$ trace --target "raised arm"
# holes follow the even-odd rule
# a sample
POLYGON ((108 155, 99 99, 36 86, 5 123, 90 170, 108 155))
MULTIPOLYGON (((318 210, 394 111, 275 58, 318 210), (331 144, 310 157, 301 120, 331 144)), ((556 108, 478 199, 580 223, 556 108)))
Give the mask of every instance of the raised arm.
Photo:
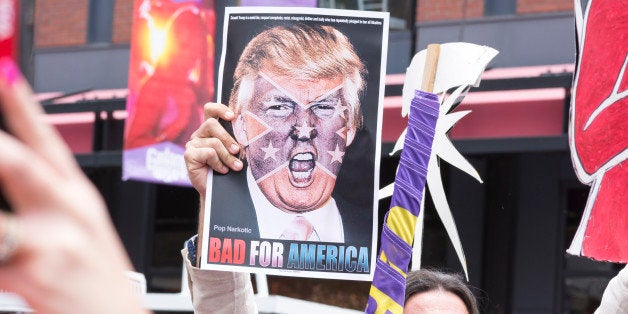
MULTIPOLYGON (((205 120, 186 145, 186 150, 184 156, 189 176, 193 185, 200 195, 199 224, 203 221, 204 206, 207 176, 210 170, 225 174, 230 170, 238 171, 242 170, 243 164, 235 155, 241 151, 237 143, 222 126, 217 119, 232 121, 236 115, 227 107, 221 104, 213 103, 206 103, 205 108, 205 120)), ((196 255, 197 243, 200 243, 200 237, 188 240, 182 253, 189 276, 188 280, 195 312, 202 313, 257 313, 254 296, 249 274, 242 273, 202 270, 196 267, 198 259, 196 255)))

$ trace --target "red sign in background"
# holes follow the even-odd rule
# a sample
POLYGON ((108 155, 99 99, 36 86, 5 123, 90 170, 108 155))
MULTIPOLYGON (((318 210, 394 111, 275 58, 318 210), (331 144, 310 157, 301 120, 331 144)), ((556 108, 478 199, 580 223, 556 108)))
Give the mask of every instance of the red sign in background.
POLYGON ((628 73, 627 69, 628 57, 628 12, 623 1, 592 1, 584 23, 584 30, 574 91, 574 102, 572 110, 572 154, 579 178, 584 182, 592 185, 587 207, 586 229, 582 241, 581 254, 599 260, 619 262, 628 262, 628 164, 628 73))
POLYGON ((19 4, 18 0, 0 0, 0 57, 4 57, 9 56, 16 60, 18 59, 19 37, 19 4))
POLYGON ((204 103, 213 99, 214 89, 213 73, 215 18, 213 0, 190 1, 166 1, 138 0, 135 5, 133 29, 132 31, 129 82, 129 98, 127 102, 128 117, 125 144, 126 149, 137 148, 164 142, 174 143, 183 147, 193 131, 199 126, 203 119, 202 107, 204 103))
POLYGON ((124 140, 123 179, 134 179, 144 181, 186 186, 190 185, 183 159, 184 147, 191 135, 200 125, 204 119, 203 104, 214 99, 214 47, 215 17, 214 0, 135 0, 129 67, 127 106, 127 116, 124 140))

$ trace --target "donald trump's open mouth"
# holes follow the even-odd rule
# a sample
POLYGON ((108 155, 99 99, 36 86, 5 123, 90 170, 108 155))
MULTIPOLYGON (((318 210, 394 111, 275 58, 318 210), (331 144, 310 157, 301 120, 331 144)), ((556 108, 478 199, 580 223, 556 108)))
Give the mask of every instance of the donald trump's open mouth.
POLYGON ((293 156, 289 162, 290 178, 291 183, 296 187, 305 187, 309 186, 312 182, 312 173, 315 167, 315 157, 313 153, 310 152, 306 153, 298 153, 293 156))

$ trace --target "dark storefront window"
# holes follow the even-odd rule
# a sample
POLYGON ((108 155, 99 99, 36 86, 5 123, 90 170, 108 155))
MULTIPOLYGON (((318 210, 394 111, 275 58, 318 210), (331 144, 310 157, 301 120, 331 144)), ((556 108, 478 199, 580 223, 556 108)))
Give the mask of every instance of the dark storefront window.
POLYGON ((485 0, 484 5, 484 15, 487 16, 503 15, 514 14, 516 13, 516 0, 485 0))
POLYGON ((154 223, 154 236, 152 240, 152 251, 150 255, 148 268, 151 275, 147 279, 148 290, 158 292, 177 292, 181 285, 180 278, 182 263, 180 252, 184 242, 196 233, 198 209, 198 193, 192 188, 161 185, 156 185, 154 223))
MULTIPOLYGON (((616 264, 596 261, 588 258, 569 255, 565 253, 562 281, 563 285, 562 308, 562 313, 593 313, 599 305, 603 292, 611 278, 616 275, 621 268, 621 264, 616 264)), ((575 187, 568 188, 565 194, 567 210, 566 213, 566 223, 564 249, 566 250, 570 243, 576 231, 585 207, 588 195, 588 187, 574 183, 575 187)))
POLYGON ((87 43, 107 43, 111 42, 112 34, 113 9, 114 5, 114 0, 89 0, 89 14, 87 38, 87 43))

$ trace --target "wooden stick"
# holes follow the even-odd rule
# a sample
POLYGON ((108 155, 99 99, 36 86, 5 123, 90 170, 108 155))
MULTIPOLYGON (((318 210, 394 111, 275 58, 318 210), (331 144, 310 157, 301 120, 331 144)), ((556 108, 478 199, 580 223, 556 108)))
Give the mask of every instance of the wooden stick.
POLYGON ((204 229, 203 231, 204 225, 205 205, 203 199, 201 199, 199 207, 198 230, 197 236, 196 257, 196 267, 200 268, 201 266, 201 257, 204 229))
POLYGON ((422 82, 421 90, 427 92, 433 92, 434 84, 437 68, 440 51, 440 44, 429 44, 427 48, 427 53, 424 68, 422 82))

